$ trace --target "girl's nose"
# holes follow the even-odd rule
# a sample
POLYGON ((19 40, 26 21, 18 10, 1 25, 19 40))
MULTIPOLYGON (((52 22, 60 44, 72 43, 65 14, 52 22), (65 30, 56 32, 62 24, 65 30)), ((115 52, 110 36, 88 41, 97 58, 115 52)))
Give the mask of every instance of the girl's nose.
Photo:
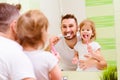
POLYGON ((84 30, 84 32, 89 32, 86 30, 84 30))

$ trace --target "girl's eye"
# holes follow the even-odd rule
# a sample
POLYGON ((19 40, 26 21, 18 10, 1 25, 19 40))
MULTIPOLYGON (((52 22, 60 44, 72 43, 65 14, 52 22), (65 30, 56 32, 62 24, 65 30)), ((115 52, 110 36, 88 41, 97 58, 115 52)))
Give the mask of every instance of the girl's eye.
POLYGON ((90 31, 88 28, 87 31, 90 31))
POLYGON ((81 30, 84 31, 84 29, 81 30))

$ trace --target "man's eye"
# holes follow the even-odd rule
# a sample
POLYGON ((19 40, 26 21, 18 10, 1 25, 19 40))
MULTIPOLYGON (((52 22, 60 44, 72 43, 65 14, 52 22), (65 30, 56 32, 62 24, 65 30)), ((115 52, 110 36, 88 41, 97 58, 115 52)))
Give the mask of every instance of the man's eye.
POLYGON ((69 25, 69 27, 73 27, 73 25, 69 25))
POLYGON ((62 28, 66 28, 66 26, 62 26, 62 28))

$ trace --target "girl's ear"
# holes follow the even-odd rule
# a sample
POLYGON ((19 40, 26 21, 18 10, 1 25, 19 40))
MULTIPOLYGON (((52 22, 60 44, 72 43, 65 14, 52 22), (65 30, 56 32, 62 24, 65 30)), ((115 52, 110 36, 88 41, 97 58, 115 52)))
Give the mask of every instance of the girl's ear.
POLYGON ((92 32, 92 37, 94 35, 92 32))

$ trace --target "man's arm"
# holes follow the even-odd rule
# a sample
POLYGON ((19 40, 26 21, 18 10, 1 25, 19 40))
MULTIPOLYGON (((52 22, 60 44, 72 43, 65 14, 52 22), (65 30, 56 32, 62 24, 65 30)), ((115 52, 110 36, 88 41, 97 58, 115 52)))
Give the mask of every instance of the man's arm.
POLYGON ((100 50, 97 50, 94 54, 93 52, 91 57, 91 55, 86 55, 84 56, 88 59, 84 60, 80 60, 80 64, 81 62, 80 67, 84 69, 88 68, 92 66, 96 66, 96 68, 99 68, 97 69, 102 70, 106 68, 107 67, 107 63, 103 56, 100 54, 100 50))

